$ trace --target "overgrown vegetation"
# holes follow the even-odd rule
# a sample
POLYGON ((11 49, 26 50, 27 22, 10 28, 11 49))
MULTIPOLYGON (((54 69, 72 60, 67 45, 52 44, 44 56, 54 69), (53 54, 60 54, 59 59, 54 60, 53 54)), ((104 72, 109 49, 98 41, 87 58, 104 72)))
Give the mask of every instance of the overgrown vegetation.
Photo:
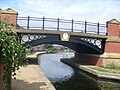
POLYGON ((120 70, 120 66, 114 64, 114 63, 110 63, 112 64, 109 64, 105 66, 101 66, 101 68, 110 69, 115 69, 113 70, 117 69, 115 70, 120 70))
POLYGON ((19 38, 18 39, 17 34, 12 31, 13 27, 13 25, 5 22, 8 22, 7 19, 3 19, 5 20, 0 20, 0 46, 2 49, 2 59, 1 63, 4 67, 4 78, 3 76, 4 84, 4 90, 8 90, 9 86, 11 82, 11 75, 15 77, 16 73, 14 72, 19 69, 20 66, 26 66, 27 64, 26 56, 27 52, 27 50, 25 46, 21 45, 19 38))

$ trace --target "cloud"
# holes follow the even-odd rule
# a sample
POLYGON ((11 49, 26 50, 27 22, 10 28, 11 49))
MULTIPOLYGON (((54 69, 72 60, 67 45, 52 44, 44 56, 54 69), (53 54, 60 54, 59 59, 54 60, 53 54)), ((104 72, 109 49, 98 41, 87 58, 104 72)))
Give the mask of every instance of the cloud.
POLYGON ((15 8, 18 12, 20 17, 21 16, 31 16, 44 17, 42 16, 48 17, 57 18, 72 19, 81 20, 85 20, 93 22, 99 22, 104 23, 109 20, 115 18, 119 20, 120 20, 120 16, 119 18, 120 12, 119 10, 120 6, 120 1, 118 0, 9 0, 11 1, 6 0, 2 0, 2 2, 6 2, 4 1, 8 2, 3 4, 5 5, 0 5, 4 8, 8 6, 8 7, 12 7, 13 9, 15 8))

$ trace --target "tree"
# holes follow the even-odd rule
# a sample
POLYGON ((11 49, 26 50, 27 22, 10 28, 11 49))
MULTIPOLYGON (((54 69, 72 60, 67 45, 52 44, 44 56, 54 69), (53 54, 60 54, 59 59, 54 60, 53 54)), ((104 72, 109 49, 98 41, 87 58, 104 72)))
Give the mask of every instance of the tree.
POLYGON ((52 44, 45 44, 44 47, 46 49, 47 53, 54 53, 55 51, 55 50, 52 44))
POLYGON ((1 63, 4 67, 3 66, 4 70, 4 74, 3 78, 4 84, 4 90, 8 90, 9 86, 11 82, 11 75, 14 76, 16 75, 15 71, 19 69, 20 66, 26 66, 27 64, 26 56, 27 52, 27 50, 25 46, 21 45, 19 38, 18 38, 16 33, 15 32, 14 33, 12 29, 14 25, 7 23, 7 19, 3 19, 5 20, 0 20, 0 46, 2 50, 1 53, 2 51, 2 60, 0 61, 0 65, 1 63))

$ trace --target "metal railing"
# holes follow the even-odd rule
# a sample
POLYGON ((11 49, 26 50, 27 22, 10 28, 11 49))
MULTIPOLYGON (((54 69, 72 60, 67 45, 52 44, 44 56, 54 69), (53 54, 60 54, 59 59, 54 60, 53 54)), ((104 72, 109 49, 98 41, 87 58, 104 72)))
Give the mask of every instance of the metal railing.
POLYGON ((106 30, 106 26, 105 24, 95 23, 84 21, 77 21, 72 19, 72 20, 61 19, 57 18, 58 19, 52 18, 47 18, 43 17, 41 18, 37 17, 33 17, 27 16, 29 17, 17 17, 17 27, 15 28, 30 29, 35 29, 48 30, 52 30, 63 31, 78 32, 89 33, 101 35, 105 35, 107 34, 106 30))

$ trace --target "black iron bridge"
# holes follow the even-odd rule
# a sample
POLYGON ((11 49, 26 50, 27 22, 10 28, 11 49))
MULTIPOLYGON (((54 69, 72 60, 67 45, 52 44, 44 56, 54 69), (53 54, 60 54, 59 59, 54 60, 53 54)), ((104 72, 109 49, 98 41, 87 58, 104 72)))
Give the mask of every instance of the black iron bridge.
POLYGON ((76 51, 76 52, 85 53, 96 54, 100 54, 104 53, 105 40, 107 39, 107 35, 106 26, 105 24, 95 23, 93 23, 85 21, 77 21, 72 19, 72 20, 59 19, 58 17, 57 19, 51 18, 47 18, 43 17, 43 18, 36 17, 32 17, 28 16, 29 17, 17 17, 17 24, 16 31, 21 39, 21 43, 24 44, 28 44, 32 46, 43 44, 57 44, 61 45, 66 46, 76 51))

